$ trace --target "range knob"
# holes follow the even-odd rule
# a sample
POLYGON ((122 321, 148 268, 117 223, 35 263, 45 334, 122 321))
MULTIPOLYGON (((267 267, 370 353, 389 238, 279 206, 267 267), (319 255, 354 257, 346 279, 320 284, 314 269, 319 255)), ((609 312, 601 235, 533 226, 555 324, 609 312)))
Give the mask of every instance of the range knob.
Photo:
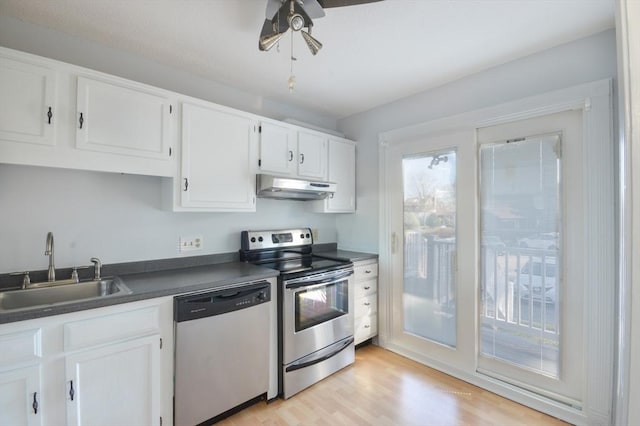
POLYGON ((308 232, 306 235, 306 238, 310 238, 310 234, 308 232))
POLYGON ((251 237, 250 241, 253 243, 257 242, 256 241, 256 238, 255 237, 251 237))
POLYGON ((300 238, 303 239, 304 239, 305 235, 304 234, 300 234, 300 238))
POLYGON ((258 236, 258 241, 261 242, 263 242, 263 238, 261 235, 259 238, 258 236))

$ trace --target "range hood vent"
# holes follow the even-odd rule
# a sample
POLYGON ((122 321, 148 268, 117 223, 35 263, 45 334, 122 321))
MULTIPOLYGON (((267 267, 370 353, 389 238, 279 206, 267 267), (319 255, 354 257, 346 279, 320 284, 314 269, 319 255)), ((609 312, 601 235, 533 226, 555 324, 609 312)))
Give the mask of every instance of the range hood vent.
POLYGON ((269 198, 299 200, 319 200, 327 198, 336 191, 337 185, 336 183, 321 181, 314 181, 262 174, 257 174, 257 196, 261 198, 269 198))

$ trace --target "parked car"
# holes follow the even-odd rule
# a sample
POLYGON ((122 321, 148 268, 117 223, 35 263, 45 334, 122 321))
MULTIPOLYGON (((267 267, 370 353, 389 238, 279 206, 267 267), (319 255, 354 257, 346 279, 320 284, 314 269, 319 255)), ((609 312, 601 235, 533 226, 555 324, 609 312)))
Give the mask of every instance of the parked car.
POLYGON ((530 248, 552 250, 557 250, 559 246, 559 237, 557 232, 553 232, 549 233, 543 233, 529 236, 518 240, 518 246, 524 248, 530 248))
POLYGON ((533 257, 524 264, 521 268, 518 275, 518 280, 520 291, 520 297, 527 300, 531 297, 535 301, 541 301, 544 286, 544 298, 546 303, 557 303, 557 295, 556 286, 558 275, 558 269, 556 263, 556 257, 544 257, 544 268, 542 258, 538 257, 533 257))

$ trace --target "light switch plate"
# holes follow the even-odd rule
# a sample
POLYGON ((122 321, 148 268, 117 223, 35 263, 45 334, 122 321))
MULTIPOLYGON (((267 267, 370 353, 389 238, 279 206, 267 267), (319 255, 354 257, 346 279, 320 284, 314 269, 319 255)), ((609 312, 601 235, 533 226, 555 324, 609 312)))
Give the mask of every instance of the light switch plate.
POLYGON ((181 236, 179 243, 179 252, 184 252, 201 250, 203 246, 203 236, 193 236, 185 237, 181 236))

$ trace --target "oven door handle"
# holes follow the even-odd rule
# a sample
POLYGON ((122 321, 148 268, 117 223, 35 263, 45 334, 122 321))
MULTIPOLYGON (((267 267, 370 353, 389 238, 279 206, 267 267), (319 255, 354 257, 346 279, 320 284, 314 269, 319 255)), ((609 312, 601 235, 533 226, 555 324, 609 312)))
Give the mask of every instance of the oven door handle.
POLYGON ((290 372, 307 367, 312 365, 317 364, 330 358, 336 355, 345 349, 354 342, 354 338, 351 337, 341 342, 339 347, 336 349, 330 347, 331 351, 325 354, 322 354, 319 356, 315 353, 313 359, 308 359, 311 357, 305 357, 294 363, 290 365, 285 368, 285 372, 290 372), (315 356, 318 356, 316 359, 315 356))
POLYGON ((305 287, 314 287, 323 285, 339 281, 351 275, 355 272, 353 270, 349 270, 329 277, 324 279, 316 280, 302 281, 298 281, 297 279, 289 281, 285 281, 285 289, 295 289, 305 287))

